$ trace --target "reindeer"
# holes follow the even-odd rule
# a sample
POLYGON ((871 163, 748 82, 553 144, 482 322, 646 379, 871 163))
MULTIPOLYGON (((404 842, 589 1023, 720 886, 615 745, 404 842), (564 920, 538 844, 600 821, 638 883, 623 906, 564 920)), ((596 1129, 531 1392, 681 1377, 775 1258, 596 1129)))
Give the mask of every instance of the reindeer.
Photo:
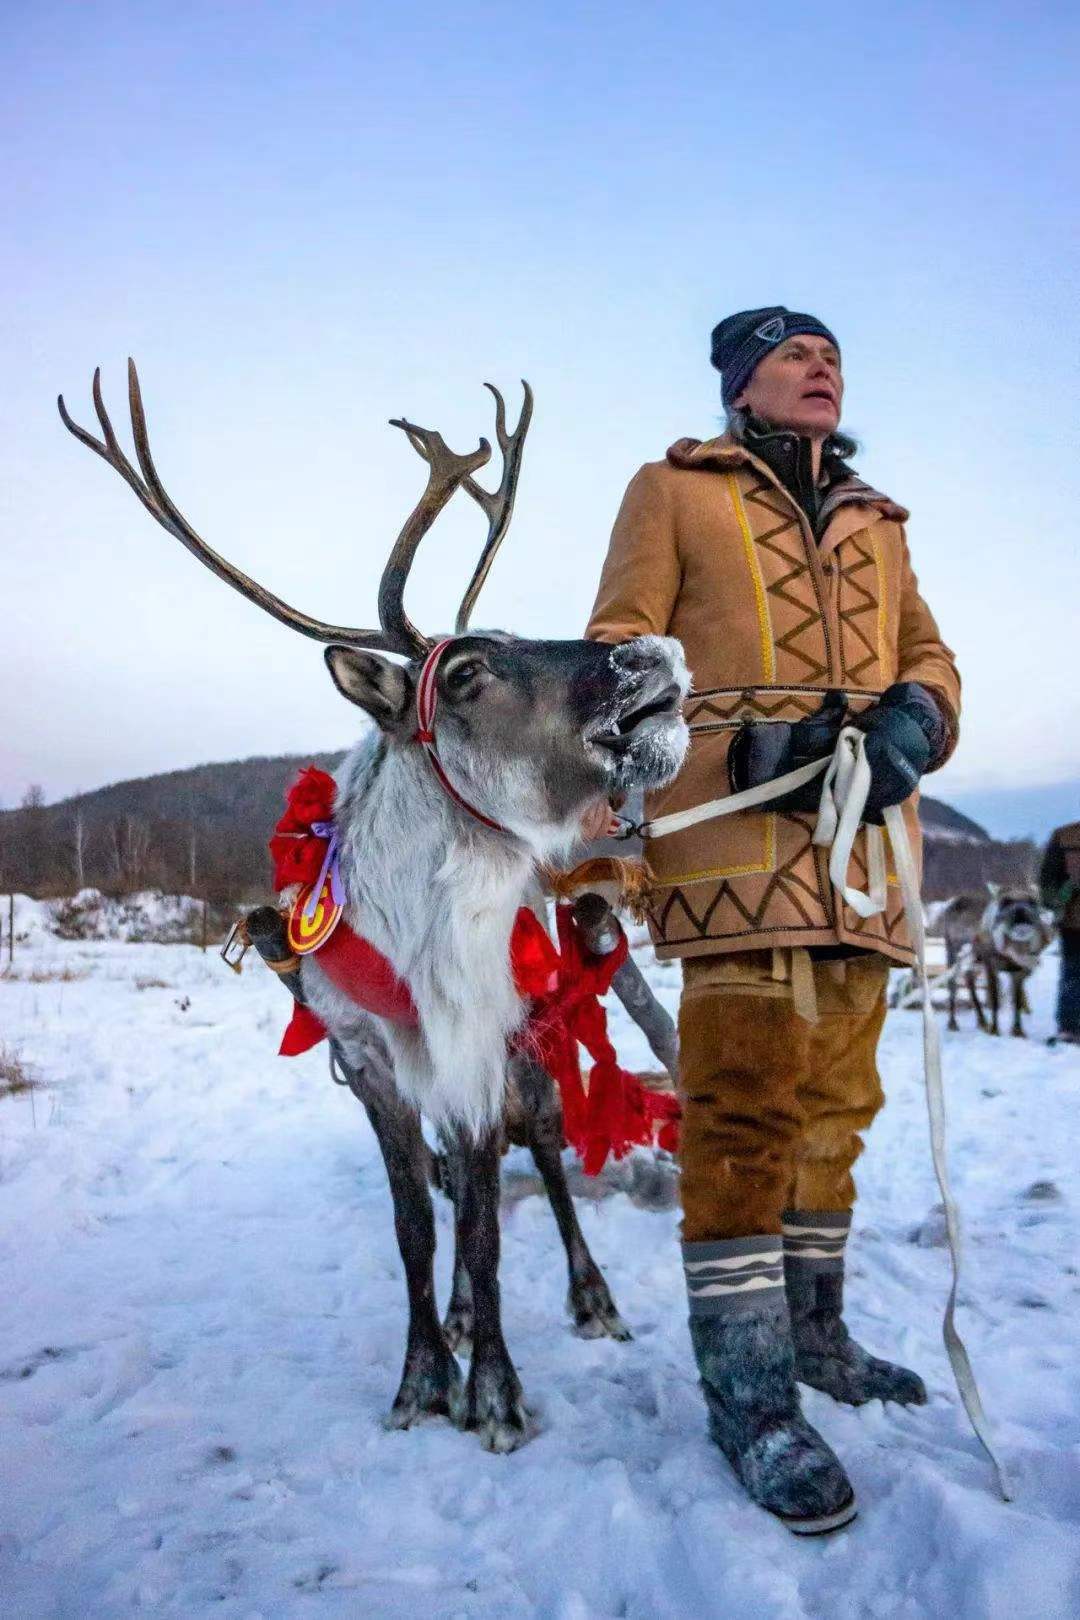
POLYGON ((959 895, 945 906, 937 919, 937 930, 945 939, 949 973, 949 1030, 956 1030, 956 982, 963 975, 980 1030, 999 1035, 1000 989, 998 974, 1003 971, 1010 980, 1013 1015, 1011 1035, 1023 1038, 1022 1012, 1028 1010, 1024 984, 1053 936, 1042 915, 1035 885, 1007 887, 989 882, 990 903, 978 895, 959 895), (977 970, 981 967, 985 974, 991 1015, 988 1022, 977 990, 977 970))
MULTIPOLYGON (((493 1451, 511 1451, 531 1437, 528 1413, 502 1331, 499 1290, 499 1149, 508 1078, 508 1044, 525 1015, 511 978, 508 947, 512 924, 540 865, 559 857, 573 844, 583 811, 600 797, 661 786, 677 774, 689 739, 680 711, 690 681, 678 642, 646 635, 613 647, 582 641, 529 640, 468 629, 472 608, 509 524, 532 405, 528 384, 517 428, 508 432, 502 396, 492 387, 503 476, 493 492, 474 478, 492 455, 487 440, 460 456, 434 431, 394 419, 428 467, 428 484, 390 551, 378 594, 378 630, 327 624, 293 608, 235 567, 198 536, 166 492, 152 459, 137 372, 128 360, 129 405, 140 478, 113 431, 95 371, 92 393, 102 440, 77 425, 58 399, 64 426, 119 473, 156 521, 222 579, 284 624, 326 645, 325 659, 337 690, 375 722, 338 768, 335 812, 347 922, 385 956, 410 989, 418 1017, 415 1029, 364 1013, 327 978, 316 953, 301 959, 302 995, 324 1023, 375 1129, 390 1183, 409 1306, 404 1369, 388 1422, 405 1428, 426 1412, 448 1415, 493 1451), (419 544, 449 500, 463 488, 489 520, 487 536, 449 638, 423 636, 404 611, 404 587, 419 544), (435 1235, 420 1111, 435 1124, 452 1168, 460 1284, 448 1324, 460 1347, 471 1332, 471 1361, 465 1385, 434 1302, 433 1262, 435 1235)), ((536 1124, 531 1140, 549 1187, 558 1186, 550 1081, 523 1057, 514 1063, 517 1097, 536 1124)), ((580 1313, 597 1331, 617 1331, 618 1316, 582 1241, 576 1267, 580 1313)))

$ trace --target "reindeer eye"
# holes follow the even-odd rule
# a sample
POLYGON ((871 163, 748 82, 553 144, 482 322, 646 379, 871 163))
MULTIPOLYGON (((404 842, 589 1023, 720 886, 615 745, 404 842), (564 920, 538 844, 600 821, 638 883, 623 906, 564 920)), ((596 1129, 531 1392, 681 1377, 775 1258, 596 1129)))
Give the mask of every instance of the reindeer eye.
POLYGON ((448 689, 452 692, 462 692, 482 670, 483 666, 479 659, 465 659, 453 666, 447 673, 445 678, 448 689))

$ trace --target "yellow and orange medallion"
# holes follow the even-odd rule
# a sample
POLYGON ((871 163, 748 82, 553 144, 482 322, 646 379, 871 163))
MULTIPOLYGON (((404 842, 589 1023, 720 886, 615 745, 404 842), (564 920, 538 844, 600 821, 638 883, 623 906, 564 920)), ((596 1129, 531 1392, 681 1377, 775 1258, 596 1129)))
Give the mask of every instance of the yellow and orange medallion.
POLYGON ((293 901, 287 925, 287 937, 290 948, 297 955, 307 954, 317 949, 326 942, 334 931, 342 915, 343 907, 334 901, 332 893, 331 874, 326 874, 313 909, 310 905, 314 884, 306 885, 293 901))

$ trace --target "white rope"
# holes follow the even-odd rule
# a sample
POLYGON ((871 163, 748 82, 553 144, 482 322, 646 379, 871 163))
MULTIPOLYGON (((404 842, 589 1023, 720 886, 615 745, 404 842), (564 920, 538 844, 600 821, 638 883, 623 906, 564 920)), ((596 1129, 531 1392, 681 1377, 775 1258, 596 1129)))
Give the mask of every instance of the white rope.
MULTIPOLYGON (((652 820, 640 829, 643 838, 663 837, 708 819, 754 808, 777 798, 823 774, 824 779, 813 843, 829 849, 829 875, 834 888, 853 911, 864 919, 884 912, 887 900, 887 876, 882 828, 867 824, 867 887, 864 892, 847 883, 854 842, 862 821, 872 773, 865 754, 865 735, 852 726, 842 728, 833 755, 759 786, 652 820)), ((930 998, 924 922, 915 861, 899 804, 884 811, 922 993, 924 1068, 933 1166, 943 1203, 952 1269, 952 1280, 943 1321, 943 1338, 959 1393, 973 1429, 993 1467, 1002 1499, 1012 1501, 1012 1492, 1004 1467, 994 1451, 989 1428, 967 1352, 954 1322, 961 1263, 960 1217, 948 1182, 945 1114, 940 1037, 930 998)))
POLYGON ((684 811, 670 813, 642 824, 637 830, 641 837, 646 839, 666 836, 712 818, 754 808, 767 803, 791 790, 809 782, 826 771, 830 764, 830 758, 826 757, 770 781, 734 794, 708 801, 684 811))

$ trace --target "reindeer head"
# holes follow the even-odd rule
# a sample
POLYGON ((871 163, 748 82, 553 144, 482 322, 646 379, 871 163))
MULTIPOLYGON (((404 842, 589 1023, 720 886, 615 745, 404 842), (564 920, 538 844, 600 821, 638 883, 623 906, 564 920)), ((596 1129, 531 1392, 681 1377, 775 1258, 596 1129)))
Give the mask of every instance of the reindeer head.
POLYGON ((94 373, 93 398, 103 437, 100 441, 72 421, 60 397, 59 410, 67 429, 119 472, 154 518, 215 573, 274 617, 328 646, 325 657, 338 690, 376 721, 390 750, 424 746, 452 796, 481 820, 517 836, 546 855, 573 833, 582 809, 602 794, 661 786, 677 773, 689 740, 680 710, 690 682, 678 642, 648 635, 613 647, 590 642, 525 640, 499 632, 470 632, 470 614, 510 521, 533 402, 527 383, 517 428, 507 431, 503 399, 495 388, 496 434, 503 465, 499 488, 490 492, 473 477, 492 455, 486 439, 465 456, 452 453, 439 434, 402 419, 393 420, 430 468, 427 486, 400 532, 384 570, 378 598, 380 629, 366 630, 328 624, 300 613, 233 566, 197 535, 166 492, 152 460, 137 373, 129 359, 129 405, 141 478, 123 452, 102 401, 99 371, 94 373), (402 593, 419 544, 447 502, 462 487, 488 518, 488 535, 457 615, 455 635, 438 642, 420 633, 405 613, 402 593), (418 713, 418 702, 431 706, 430 724, 418 713))
MULTIPOLYGON (((679 644, 667 638, 645 637, 613 647, 585 641, 524 640, 497 631, 450 638, 435 670, 437 755, 468 803, 527 841, 545 843, 573 833, 583 807, 598 796, 615 794, 635 786, 656 787, 673 777, 682 762, 687 734, 679 711, 689 683, 679 644)), ((332 645, 325 656, 340 692, 367 712, 382 729, 391 748, 410 748, 416 741, 418 664, 399 665, 369 652, 332 645)))
POLYGON ((1000 956, 1026 969, 1034 965, 1052 937, 1052 931, 1048 928, 1042 913, 1037 889, 1035 884, 1005 885, 989 882, 987 886, 992 896, 984 914, 982 926, 1000 956))

